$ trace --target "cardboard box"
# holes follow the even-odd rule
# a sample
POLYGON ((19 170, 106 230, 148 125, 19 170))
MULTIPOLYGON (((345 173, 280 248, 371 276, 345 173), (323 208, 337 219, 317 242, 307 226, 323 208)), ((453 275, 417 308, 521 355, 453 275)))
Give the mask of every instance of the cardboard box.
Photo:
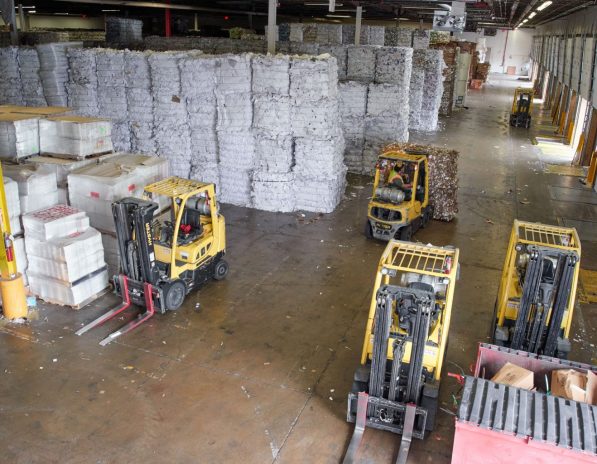
POLYGON ((583 372, 571 369, 560 369, 552 371, 551 379, 551 394, 560 397, 597 406, 597 375, 591 371, 583 372))
POLYGON ((531 371, 511 363, 507 362, 495 375, 491 380, 493 382, 507 385, 522 389, 531 390, 534 388, 534 373, 531 371))

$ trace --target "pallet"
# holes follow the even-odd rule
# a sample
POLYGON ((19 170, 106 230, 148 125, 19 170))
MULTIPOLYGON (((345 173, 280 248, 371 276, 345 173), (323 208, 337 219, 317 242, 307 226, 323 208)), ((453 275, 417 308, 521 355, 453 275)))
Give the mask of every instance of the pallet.
POLYGON ((37 298, 45 303, 53 305, 67 308, 75 310, 79 310, 83 308, 91 303, 97 299, 107 294, 112 288, 111 284, 108 284, 104 289, 91 296, 77 305, 69 305, 49 299, 38 297, 37 298))
POLYGON ((40 152, 38 156, 43 156, 60 159, 65 159, 73 161, 77 161, 92 160, 96 158, 110 154, 118 154, 113 150, 107 150, 107 151, 96 153, 90 155, 84 156, 79 156, 68 154, 60 154, 44 152, 40 152))

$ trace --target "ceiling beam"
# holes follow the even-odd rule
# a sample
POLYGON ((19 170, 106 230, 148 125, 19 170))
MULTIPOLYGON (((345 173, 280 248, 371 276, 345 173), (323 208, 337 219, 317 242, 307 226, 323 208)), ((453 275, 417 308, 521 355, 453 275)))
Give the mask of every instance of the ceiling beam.
POLYGON ((223 13, 231 15, 244 15, 267 16, 267 13, 251 11, 234 10, 206 7, 190 5, 173 4, 162 2, 139 1, 127 0, 53 0, 56 2, 76 3, 100 5, 105 5, 127 7, 154 8, 161 9, 181 10, 192 11, 201 11, 215 13, 223 13))

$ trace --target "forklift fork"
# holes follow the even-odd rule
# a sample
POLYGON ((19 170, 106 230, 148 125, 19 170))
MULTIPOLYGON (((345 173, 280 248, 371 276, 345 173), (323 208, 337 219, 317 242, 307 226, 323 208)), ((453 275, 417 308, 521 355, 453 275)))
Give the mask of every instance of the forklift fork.
MULTIPOLYGON (((120 336, 129 332, 150 318, 155 314, 155 310, 153 298, 153 289, 152 285, 148 283, 143 283, 146 311, 140 314, 134 319, 119 329, 109 335, 100 342, 100 346, 105 346, 120 336)), ((112 309, 83 327, 76 332, 76 335, 81 335, 111 319, 130 307, 132 304, 130 297, 127 277, 121 274, 119 277, 120 283, 121 293, 123 297, 123 301, 121 305, 112 309)))

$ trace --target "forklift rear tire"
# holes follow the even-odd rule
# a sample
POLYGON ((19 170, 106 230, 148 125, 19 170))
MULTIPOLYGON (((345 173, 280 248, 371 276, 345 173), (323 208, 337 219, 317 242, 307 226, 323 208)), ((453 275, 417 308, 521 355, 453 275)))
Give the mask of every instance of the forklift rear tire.
POLYGON ((186 296, 186 286, 184 282, 180 280, 175 280, 166 287, 164 291, 164 296, 165 306, 167 310, 174 311, 180 308, 183 303, 186 296))
POLYGON ((365 225, 365 228, 364 233, 367 239, 372 239, 373 237, 372 227, 370 222, 368 220, 365 225))
POLYGON ((399 239, 403 241, 409 241, 409 243, 412 239, 413 234, 413 230, 412 225, 410 225, 403 227, 399 232, 399 239))
POLYGON ((216 265, 214 269, 214 273, 213 278, 216 280, 223 280, 226 276, 228 272, 229 268, 228 264, 225 260, 221 259, 216 265))

